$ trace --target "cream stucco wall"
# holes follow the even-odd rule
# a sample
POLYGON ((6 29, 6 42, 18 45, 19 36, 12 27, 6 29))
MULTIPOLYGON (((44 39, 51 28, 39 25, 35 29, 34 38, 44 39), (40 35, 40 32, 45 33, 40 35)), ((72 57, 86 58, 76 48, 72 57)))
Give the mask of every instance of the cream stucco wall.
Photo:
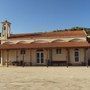
MULTIPOLYGON (((7 61, 7 53, 8 53, 8 57, 10 58, 8 58, 10 63, 17 60, 18 61, 19 61, 23 60, 23 55, 21 53, 20 55, 20 50, 10 50, 7 52, 6 50, 3 50, 2 55, 3 62, 5 65, 5 61, 7 61), (16 55, 16 53, 17 53, 17 54, 16 55), (17 57, 18 57, 18 58, 17 59, 17 57)), ((29 65, 30 62, 32 62, 32 65, 39 65, 41 64, 37 64, 36 56, 36 52, 38 51, 34 50, 26 50, 26 53, 24 55, 24 63, 25 62, 29 65), (31 55, 30 56, 30 54, 31 54, 31 55), (30 59, 30 57, 31 57, 31 58, 30 59)), ((44 56, 44 63, 41 65, 46 65, 47 55, 47 50, 43 50, 44 56)))
POLYGON ((12 62, 16 60, 16 50, 10 50, 8 51, 9 55, 9 61, 12 62))
POLYGON ((61 54, 56 54, 56 49, 53 49, 52 52, 52 60, 55 61, 66 61, 67 59, 67 50, 65 49, 61 49, 61 54))
MULTIPOLYGON (((30 62, 32 62, 32 65, 39 65, 41 64, 37 64, 36 56, 36 52, 38 51, 34 50, 31 50, 31 53, 30 50, 26 50, 26 52, 24 56, 24 60, 29 66, 30 62)), ((85 56, 84 51, 84 49, 83 48, 79 48, 79 62, 75 62, 74 51, 74 49, 69 49, 70 53, 70 63, 74 64, 72 65, 77 64, 82 64, 80 63, 84 62, 84 56, 85 58, 84 54, 85 56)), ((52 60, 55 61, 53 60, 59 61, 63 61, 67 60, 67 50, 62 48, 61 50, 61 54, 56 54, 56 49, 52 49, 52 60)), ((18 56, 18 61, 19 61, 23 60, 23 57, 21 53, 20 55, 20 51, 19 49, 17 55, 16 52, 18 51, 14 50, 10 50, 8 51, 9 57, 9 61, 11 62, 16 61, 16 57, 18 56)), ((45 60, 49 59, 49 55, 48 51, 44 49, 43 51, 44 55, 44 63, 41 65, 46 65, 46 63, 47 61, 45 60)), ((5 50, 2 51, 2 56, 1 56, 3 60, 4 65, 5 63, 5 62, 7 59, 7 51, 5 50)))

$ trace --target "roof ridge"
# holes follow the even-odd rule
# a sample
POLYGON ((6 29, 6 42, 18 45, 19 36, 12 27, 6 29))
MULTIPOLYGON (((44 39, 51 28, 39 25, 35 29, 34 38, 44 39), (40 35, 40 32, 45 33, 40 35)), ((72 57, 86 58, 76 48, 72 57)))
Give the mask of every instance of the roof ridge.
POLYGON ((50 32, 36 33, 29 33, 17 34, 13 34, 8 38, 21 37, 65 37, 69 36, 67 37, 76 36, 86 36, 86 34, 84 30, 75 30, 77 31, 73 30, 75 31, 70 31, 56 32, 50 32))

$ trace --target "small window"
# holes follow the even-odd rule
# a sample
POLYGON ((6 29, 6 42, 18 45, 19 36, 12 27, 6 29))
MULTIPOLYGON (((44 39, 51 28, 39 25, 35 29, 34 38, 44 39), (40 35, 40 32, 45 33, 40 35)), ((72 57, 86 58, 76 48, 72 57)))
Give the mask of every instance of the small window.
POLYGON ((79 56, 79 53, 77 52, 75 52, 75 56, 79 56))
POLYGON ((23 54, 25 54, 25 50, 23 48, 20 53, 23 54))
POLYGON ((56 49, 56 54, 61 54, 61 49, 56 49))
POLYGON ((75 57, 75 62, 79 62, 79 49, 75 49, 74 55, 75 57))
POLYGON ((79 57, 75 57, 75 62, 78 62, 79 61, 79 57))

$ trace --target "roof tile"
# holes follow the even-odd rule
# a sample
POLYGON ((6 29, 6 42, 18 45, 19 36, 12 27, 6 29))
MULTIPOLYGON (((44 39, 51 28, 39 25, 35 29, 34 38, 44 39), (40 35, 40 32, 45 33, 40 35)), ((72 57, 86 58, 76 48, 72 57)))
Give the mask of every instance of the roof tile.
POLYGON ((30 49, 43 48, 78 48, 76 47, 80 48, 78 47, 83 48, 81 47, 86 48, 90 47, 90 44, 87 42, 58 42, 56 43, 39 43, 25 44, 2 44, 0 47, 0 49, 22 49, 20 48, 30 49))
POLYGON ((10 39, 13 38, 31 38, 44 37, 81 37, 86 36, 85 32, 82 30, 78 30, 74 31, 64 31, 56 32, 52 32, 40 33, 34 34, 30 33, 24 34, 13 34, 9 37, 10 39))

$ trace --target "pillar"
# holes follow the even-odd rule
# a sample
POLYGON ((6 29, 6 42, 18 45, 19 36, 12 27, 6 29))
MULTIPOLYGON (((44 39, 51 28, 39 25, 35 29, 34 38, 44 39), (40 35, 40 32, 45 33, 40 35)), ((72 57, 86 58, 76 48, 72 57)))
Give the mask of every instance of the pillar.
POLYGON ((45 49, 45 50, 46 62, 47 67, 48 67, 48 63, 49 57, 49 49, 45 49))
POLYGON ((30 49, 30 67, 32 64, 32 49, 30 49))
POLYGON ((70 52, 68 48, 67 50, 67 68, 68 68, 70 57, 70 52))
POLYGON ((9 64, 9 51, 8 49, 6 53, 7 53, 6 65, 8 68, 9 64))
POLYGON ((23 63, 22 61, 23 68, 25 66, 24 59, 24 53, 21 55, 23 55, 23 59, 22 57, 23 63))
POLYGON ((18 50, 16 50, 16 61, 18 61, 18 50))
POLYGON ((86 54, 87 48, 85 48, 84 51, 84 60, 86 64, 87 68, 88 66, 88 59, 86 58, 86 54))
POLYGON ((1 58, 0 56, 1 60, 1 66, 3 66, 3 51, 1 49, 1 58))
POLYGON ((49 49, 49 62, 51 66, 52 64, 52 49, 49 49))

